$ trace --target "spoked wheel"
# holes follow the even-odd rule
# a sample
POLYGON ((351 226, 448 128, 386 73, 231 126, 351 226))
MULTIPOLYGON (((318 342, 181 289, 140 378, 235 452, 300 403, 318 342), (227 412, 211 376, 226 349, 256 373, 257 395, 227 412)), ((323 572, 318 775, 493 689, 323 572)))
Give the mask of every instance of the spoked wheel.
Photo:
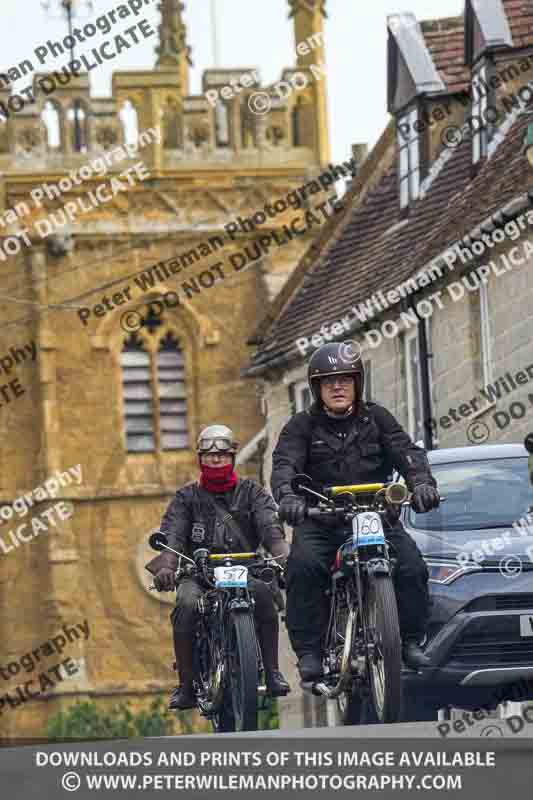
POLYGON ((401 644, 397 605, 392 579, 388 576, 374 576, 368 582, 366 601, 366 624, 369 643, 373 644, 373 654, 371 647, 368 657, 368 664, 372 701, 378 721, 385 723, 399 722, 401 710, 401 644))
POLYGON ((229 689, 231 696, 235 725, 234 730, 238 731, 257 730, 258 724, 258 696, 257 692, 258 678, 257 648, 253 618, 251 614, 240 613, 232 616, 229 634, 229 689))
POLYGON ((200 642, 198 649, 200 668, 200 672, 202 685, 209 696, 216 709, 211 721, 215 733, 235 731, 235 721, 233 713, 233 707, 230 693, 227 686, 227 677, 224 671, 221 642, 218 636, 214 637, 208 632, 200 642))

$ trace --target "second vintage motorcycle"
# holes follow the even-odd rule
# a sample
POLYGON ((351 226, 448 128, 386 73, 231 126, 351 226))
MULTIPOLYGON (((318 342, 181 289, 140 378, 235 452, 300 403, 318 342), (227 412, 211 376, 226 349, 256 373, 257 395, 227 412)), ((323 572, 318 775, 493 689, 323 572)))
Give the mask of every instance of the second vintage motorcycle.
POLYGON ((328 595, 330 602, 329 621, 322 648, 324 678, 309 687, 315 693, 337 701, 342 723, 346 725, 367 722, 393 723, 399 721, 401 710, 401 641, 397 606, 392 577, 395 561, 385 537, 384 518, 395 514, 394 508, 406 502, 408 492, 404 484, 364 484, 349 486, 319 487, 307 475, 296 475, 291 484, 295 493, 312 498, 319 503, 307 511, 309 518, 337 520, 340 529, 346 532, 346 540, 337 552, 331 575, 328 595))

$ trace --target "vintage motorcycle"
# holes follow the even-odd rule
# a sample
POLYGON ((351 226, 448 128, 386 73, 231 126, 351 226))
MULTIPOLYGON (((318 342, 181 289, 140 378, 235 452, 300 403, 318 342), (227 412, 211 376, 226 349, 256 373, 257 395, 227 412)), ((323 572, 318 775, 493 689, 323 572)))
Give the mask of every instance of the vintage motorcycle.
POLYGON ((306 475, 298 475, 291 481, 294 493, 314 498, 317 505, 307 509, 307 517, 319 520, 335 520, 346 533, 346 542, 338 549, 331 573, 328 594, 330 604, 329 621, 323 641, 323 679, 310 685, 303 685, 314 693, 337 701, 342 723, 346 725, 367 722, 393 723, 399 720, 401 709, 401 643, 397 605, 392 577, 395 561, 385 537, 383 519, 398 517, 396 509, 407 501, 408 491, 401 483, 381 483, 346 486, 320 487, 306 475))
POLYGON ((263 557, 255 552, 212 554, 205 547, 195 550, 191 559, 169 547, 164 533, 157 531, 150 536, 149 543, 155 551, 167 549, 177 554, 180 558, 176 572, 176 584, 183 575, 199 577, 206 589, 198 604, 199 613, 193 636, 194 691, 199 712, 211 721, 215 732, 244 731, 256 730, 258 723, 258 699, 267 695, 261 650, 256 633, 253 614, 254 600, 248 588, 249 575, 270 584, 277 577, 279 586, 283 586, 283 570, 274 557, 263 557))

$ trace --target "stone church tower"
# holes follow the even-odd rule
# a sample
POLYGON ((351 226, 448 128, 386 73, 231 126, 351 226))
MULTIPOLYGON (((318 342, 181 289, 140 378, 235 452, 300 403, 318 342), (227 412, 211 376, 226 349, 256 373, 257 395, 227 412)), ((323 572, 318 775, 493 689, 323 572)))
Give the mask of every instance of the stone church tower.
MULTIPOLYGON (((264 425, 255 386, 239 376, 248 356, 246 341, 318 230, 288 238, 286 228, 297 211, 281 201, 326 168, 329 160, 325 78, 313 75, 311 65, 323 62, 324 0, 289 0, 297 45, 310 38, 313 43, 298 50, 295 67, 285 69, 280 79, 287 83, 298 73, 308 77, 307 86, 284 96, 253 81, 239 91, 227 91, 255 67, 205 70, 200 95, 189 94, 191 52, 183 19, 184 5, 177 0, 162 0, 155 68, 114 72, 111 97, 92 97, 87 71, 61 82, 53 75, 54 91, 39 91, 45 73, 33 74, 34 101, 0 121, 0 516, 0 732, 3 737, 44 736, 48 718, 77 699, 142 704, 175 685, 169 618, 172 597, 147 591, 150 577, 142 567, 153 554, 145 543, 177 487, 196 477, 197 463, 193 445, 201 426, 216 420, 232 426, 243 446, 252 441, 264 425), (249 96, 259 92, 268 99, 269 113, 256 113, 249 96), (260 214, 268 203, 276 204, 276 213, 263 221, 260 214), (55 118, 59 137, 54 141, 47 119, 55 118), (269 233, 277 233, 279 245, 267 247, 269 233), (215 106, 205 94, 217 90, 220 99, 215 106), (87 622, 88 636, 71 632, 87 622), (127 179, 118 175, 142 161, 127 179)), ((332 190, 306 199, 303 211, 327 199, 332 190)), ((11 87, 0 81, 0 101, 8 103, 11 87)), ((139 17, 116 26, 106 39, 139 21, 139 17)), ((255 474, 250 461, 242 471, 255 474)))

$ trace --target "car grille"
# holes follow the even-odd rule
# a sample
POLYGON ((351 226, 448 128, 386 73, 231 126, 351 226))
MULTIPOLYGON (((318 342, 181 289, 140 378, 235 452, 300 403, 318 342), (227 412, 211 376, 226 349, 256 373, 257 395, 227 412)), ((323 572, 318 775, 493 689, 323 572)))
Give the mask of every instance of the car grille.
POLYGON ((533 614, 533 594, 527 593, 515 593, 513 594, 489 595, 476 598, 463 609, 466 612, 489 611, 522 610, 530 610, 533 614))
POLYGON ((449 661, 458 661, 462 663, 477 666, 481 665, 485 668, 510 664, 517 665, 533 665, 533 638, 521 638, 518 631, 516 635, 507 633, 506 637, 500 634, 492 635, 474 633, 466 636, 456 643, 449 656, 449 661))

